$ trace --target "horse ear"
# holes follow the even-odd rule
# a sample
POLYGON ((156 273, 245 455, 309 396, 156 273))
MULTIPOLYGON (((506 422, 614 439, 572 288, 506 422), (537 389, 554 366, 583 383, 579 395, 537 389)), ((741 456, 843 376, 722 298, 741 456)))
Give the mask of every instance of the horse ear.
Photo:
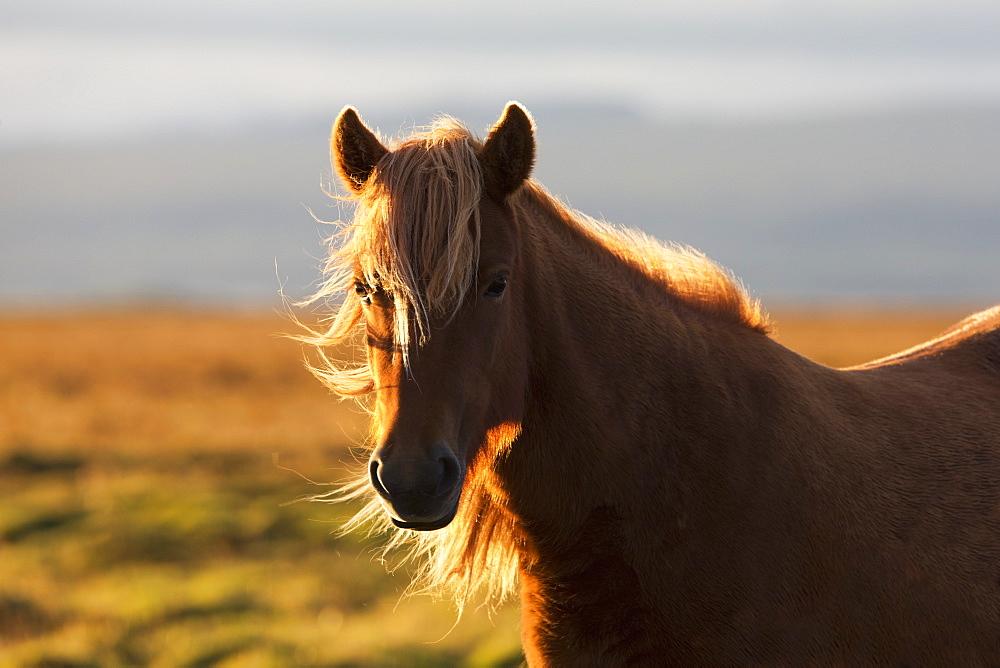
POLYGON ((492 129, 484 143, 481 155, 486 190, 489 195, 498 202, 502 202, 528 178, 533 167, 535 155, 534 124, 528 112, 516 102, 509 102, 500 119, 492 129))
POLYGON ((346 185, 355 193, 361 192, 375 166, 388 150, 361 120, 355 109, 348 106, 342 110, 334 124, 331 136, 331 152, 332 162, 346 185))

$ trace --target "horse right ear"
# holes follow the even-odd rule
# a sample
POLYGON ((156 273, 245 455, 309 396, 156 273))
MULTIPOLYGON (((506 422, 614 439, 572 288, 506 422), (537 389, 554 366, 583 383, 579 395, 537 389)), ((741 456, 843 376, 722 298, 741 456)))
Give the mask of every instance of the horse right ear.
POLYGON ((369 178, 376 165, 389 151, 365 125, 352 107, 348 106, 342 110, 334 124, 331 136, 331 159, 337 171, 346 185, 355 193, 360 192, 369 178))
POLYGON ((533 167, 535 155, 534 124, 527 111, 516 102, 510 102, 505 109, 503 115, 490 132, 482 148, 481 159, 487 193, 495 200, 501 203, 527 179, 533 167))

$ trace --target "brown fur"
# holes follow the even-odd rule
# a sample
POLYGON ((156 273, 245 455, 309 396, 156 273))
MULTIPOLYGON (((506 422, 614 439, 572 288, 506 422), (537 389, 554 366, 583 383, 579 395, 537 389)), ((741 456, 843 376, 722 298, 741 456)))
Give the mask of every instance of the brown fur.
MULTIPOLYGON (((368 360, 361 370, 325 369, 326 380, 361 392, 374 389, 373 484, 388 466, 407 466, 418 483, 444 443, 467 468, 456 517, 447 528, 417 533, 418 550, 427 556, 428 587, 451 583, 462 600, 480 585, 521 588, 525 653, 532 665, 827 663, 968 664, 1000 661, 1000 307, 973 317, 923 347, 852 370, 832 370, 800 357, 768 338, 764 315, 728 275, 694 252, 660 246, 642 235, 618 232, 567 210, 531 181, 512 189, 509 176, 530 171, 530 120, 519 108, 492 131, 519 145, 500 175, 489 159, 478 163, 480 191, 456 197, 452 211, 464 210, 464 197, 476 197, 476 211, 460 226, 420 209, 395 219, 383 203, 424 186, 419 169, 396 181, 393 152, 381 157, 359 197, 355 231, 331 265, 342 273, 327 285, 344 289, 352 280, 389 281, 387 288, 373 285, 366 307, 349 295, 328 332, 313 338, 320 345, 342 340, 358 326, 368 338, 368 360), (462 290, 457 302, 429 288, 466 245, 450 234, 478 240, 463 258, 472 274, 443 281, 462 290), (441 239, 431 227, 450 225, 446 243, 420 251, 389 242, 393 235, 441 239), (422 304, 427 314, 420 339, 399 331, 401 307, 418 314, 422 304), (496 276, 510 276, 501 299, 487 296, 496 276), (366 269, 366 257, 381 258, 378 276, 366 269)), ((482 156, 482 145, 450 122, 396 151, 447 161, 457 182, 469 155, 482 156)), ((398 520, 414 512, 382 490, 383 505, 398 520)), ((358 521, 380 513, 376 500, 358 521)), ((334 135, 358 131, 338 122, 334 135)))

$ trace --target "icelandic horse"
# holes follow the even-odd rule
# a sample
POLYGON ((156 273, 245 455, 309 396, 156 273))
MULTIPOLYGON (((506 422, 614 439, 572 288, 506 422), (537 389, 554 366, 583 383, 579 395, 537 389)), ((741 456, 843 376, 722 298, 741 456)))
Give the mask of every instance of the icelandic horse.
POLYGON ((641 233, 612 227, 568 209, 529 177, 535 157, 534 123, 523 107, 511 102, 483 142, 451 118, 388 148, 349 106, 338 116, 331 137, 332 161, 355 203, 354 217, 334 240, 321 297, 340 302, 326 327, 308 337, 320 348, 357 340, 368 354, 352 367, 327 357, 316 373, 341 396, 368 395, 374 445, 366 470, 347 492, 370 500, 353 525, 380 520, 420 554, 425 587, 452 591, 460 603, 482 587, 494 595, 520 589, 523 649, 530 665, 791 664, 1000 664, 1000 306, 970 317, 929 342, 867 365, 840 370, 813 363, 769 338, 767 318, 732 276, 691 249, 661 244, 641 233))

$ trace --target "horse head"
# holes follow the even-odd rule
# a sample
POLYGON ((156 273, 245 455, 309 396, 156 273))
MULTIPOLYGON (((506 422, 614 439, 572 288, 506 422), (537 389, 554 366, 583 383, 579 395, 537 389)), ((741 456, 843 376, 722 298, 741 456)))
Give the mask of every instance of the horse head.
POLYGON ((356 199, 353 290, 348 296, 359 304, 374 395, 375 446, 369 461, 370 481, 397 528, 432 530, 447 526, 455 516, 465 480, 478 461, 504 433, 509 446, 511 425, 519 425, 527 380, 526 325, 520 299, 523 289, 517 220, 505 202, 528 179, 534 159, 533 123, 523 108, 512 102, 482 144, 465 132, 433 132, 389 150, 350 107, 344 109, 335 123, 330 144, 334 166, 356 199))

